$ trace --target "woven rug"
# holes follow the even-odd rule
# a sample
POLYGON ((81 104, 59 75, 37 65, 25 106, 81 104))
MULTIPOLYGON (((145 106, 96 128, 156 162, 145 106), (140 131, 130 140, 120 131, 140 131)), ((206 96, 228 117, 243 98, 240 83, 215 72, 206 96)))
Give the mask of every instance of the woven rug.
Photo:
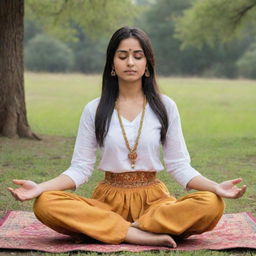
POLYGON ((0 221, 0 248, 5 249, 15 249, 36 250, 48 252, 64 252, 81 250, 82 251, 107 252, 129 251, 133 252, 137 252, 155 250, 181 250, 185 251, 190 250, 212 249, 217 250, 235 248, 252 248, 256 249, 256 218, 250 213, 242 212, 244 213, 225 214, 213 231, 207 232, 200 235, 194 235, 185 240, 177 241, 178 247, 174 249, 166 247, 148 246, 141 246, 128 244, 112 245, 107 245, 102 243, 80 242, 68 236, 60 234, 48 228, 37 220, 32 212, 16 211, 10 211, 0 221))

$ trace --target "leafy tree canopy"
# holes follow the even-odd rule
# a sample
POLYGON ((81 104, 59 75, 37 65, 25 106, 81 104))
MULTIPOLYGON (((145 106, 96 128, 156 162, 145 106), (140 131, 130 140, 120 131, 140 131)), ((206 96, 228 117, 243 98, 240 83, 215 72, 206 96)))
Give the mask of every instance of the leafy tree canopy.
POLYGON ((78 0, 74 1, 64 0, 54 0, 56 1, 48 0, 41 1, 35 0, 26 0, 26 15, 42 24, 44 29, 49 33, 62 39, 67 41, 76 40, 77 30, 71 25, 75 24, 81 27, 91 38, 96 38, 113 31, 113 29, 132 23, 135 17, 140 14, 141 7, 139 7, 130 0, 92 0, 94 1, 86 0, 78 0))
POLYGON ((256 29, 255 25, 256 21, 256 0, 203 0, 194 0, 192 7, 184 11, 182 16, 176 20, 176 37, 183 41, 181 48, 185 48, 189 46, 195 46, 200 48, 205 43, 212 46, 219 42, 225 43, 236 38, 242 37, 244 33, 256 33, 256 29))

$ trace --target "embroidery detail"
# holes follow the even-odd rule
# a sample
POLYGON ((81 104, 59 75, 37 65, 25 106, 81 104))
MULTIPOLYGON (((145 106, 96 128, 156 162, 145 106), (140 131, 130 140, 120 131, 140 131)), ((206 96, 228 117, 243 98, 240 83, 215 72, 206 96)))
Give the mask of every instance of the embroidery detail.
POLYGON ((135 172, 129 172, 119 173, 105 172, 105 179, 103 182, 110 185, 117 187, 131 188, 143 186, 151 185, 160 181, 156 179, 156 172, 141 171, 137 171, 135 172))

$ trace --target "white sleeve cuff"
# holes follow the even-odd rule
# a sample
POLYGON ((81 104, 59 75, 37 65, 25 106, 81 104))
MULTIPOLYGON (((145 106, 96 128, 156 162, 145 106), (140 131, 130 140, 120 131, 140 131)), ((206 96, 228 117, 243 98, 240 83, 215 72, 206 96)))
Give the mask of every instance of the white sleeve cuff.
POLYGON ((79 170, 73 167, 68 168, 66 171, 65 170, 62 174, 66 175, 71 178, 74 182, 76 187, 74 188, 77 189, 83 184, 88 182, 90 174, 89 176, 85 176, 81 171, 82 170, 79 170))
POLYGON ((191 190, 187 188, 187 184, 188 184, 190 180, 197 176, 201 175, 198 171, 193 168, 189 163, 185 164, 184 163, 174 168, 176 169, 168 170, 167 168, 167 171, 182 187, 188 191, 191 190))

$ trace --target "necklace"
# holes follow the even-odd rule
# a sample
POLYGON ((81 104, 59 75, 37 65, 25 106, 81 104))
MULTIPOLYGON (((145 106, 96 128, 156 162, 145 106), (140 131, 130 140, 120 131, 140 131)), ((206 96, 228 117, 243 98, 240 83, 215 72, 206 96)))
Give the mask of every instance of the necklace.
POLYGON ((118 117, 122 132, 126 145, 127 149, 129 150, 128 157, 131 163, 131 168, 134 169, 135 167, 135 162, 137 158, 137 152, 136 152, 139 140, 141 133, 144 118, 146 103, 146 96, 144 99, 143 105, 143 109, 141 118, 139 127, 137 136, 135 142, 135 144, 133 148, 130 147, 126 134, 122 121, 119 110, 118 101, 116 101, 115 106, 115 107, 117 111, 118 117))

